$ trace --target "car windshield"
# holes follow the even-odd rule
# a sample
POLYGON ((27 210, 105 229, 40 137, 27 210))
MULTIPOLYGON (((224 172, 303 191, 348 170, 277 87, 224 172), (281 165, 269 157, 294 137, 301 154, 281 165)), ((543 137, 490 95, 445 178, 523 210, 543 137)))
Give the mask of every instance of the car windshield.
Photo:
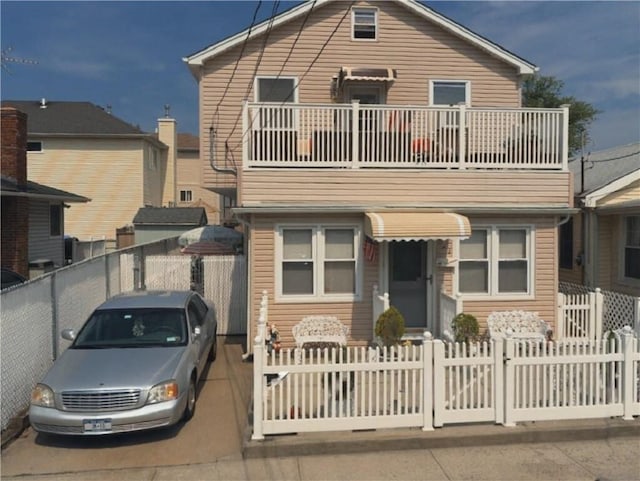
POLYGON ((187 332, 184 311, 179 309, 112 309, 95 311, 79 333, 71 348, 80 349, 122 348, 170 346, 185 345, 187 341, 187 332))

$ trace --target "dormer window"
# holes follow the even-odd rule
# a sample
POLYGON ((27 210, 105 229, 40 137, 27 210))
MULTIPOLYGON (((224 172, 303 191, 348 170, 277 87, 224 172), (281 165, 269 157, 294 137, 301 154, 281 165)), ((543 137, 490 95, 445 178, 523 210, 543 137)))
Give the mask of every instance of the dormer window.
POLYGON ((354 8, 352 11, 352 38, 355 40, 377 40, 377 9, 373 8, 354 8))

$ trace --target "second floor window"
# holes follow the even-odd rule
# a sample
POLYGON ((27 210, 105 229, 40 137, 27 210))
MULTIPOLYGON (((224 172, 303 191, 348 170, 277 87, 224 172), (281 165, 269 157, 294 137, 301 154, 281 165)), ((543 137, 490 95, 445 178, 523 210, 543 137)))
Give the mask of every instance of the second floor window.
POLYGON ((191 190, 180 190, 180 201, 183 202, 191 202, 193 198, 191 190))
POLYGON ((367 8, 354 8, 352 11, 352 38, 359 40, 377 40, 377 9, 367 8))
MULTIPOLYGON (((273 103, 277 103, 281 105, 297 102, 297 83, 295 78, 258 77, 256 81, 255 96, 256 102, 273 103)), ((279 106, 264 106, 260 108, 259 114, 253 120, 253 128, 266 129, 290 129, 295 125, 294 118, 294 109, 279 108, 279 106)))
POLYGON ((436 106, 455 106, 461 103, 469 105, 470 101, 469 96, 469 82, 463 81, 446 81, 431 81, 430 87, 430 93, 431 105, 436 106))

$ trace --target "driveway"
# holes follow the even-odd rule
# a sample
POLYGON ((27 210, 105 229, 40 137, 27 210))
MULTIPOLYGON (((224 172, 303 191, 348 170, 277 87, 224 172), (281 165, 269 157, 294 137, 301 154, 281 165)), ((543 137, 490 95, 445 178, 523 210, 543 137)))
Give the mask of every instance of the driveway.
POLYGON ((64 437, 38 434, 29 428, 2 452, 2 477, 11 476, 62 473, 178 465, 190 465, 215 462, 221 459, 240 459, 242 455, 242 441, 247 422, 247 415, 251 394, 252 363, 242 363, 244 337, 218 337, 218 358, 208 369, 201 384, 195 415, 191 421, 165 430, 95 437, 64 437))

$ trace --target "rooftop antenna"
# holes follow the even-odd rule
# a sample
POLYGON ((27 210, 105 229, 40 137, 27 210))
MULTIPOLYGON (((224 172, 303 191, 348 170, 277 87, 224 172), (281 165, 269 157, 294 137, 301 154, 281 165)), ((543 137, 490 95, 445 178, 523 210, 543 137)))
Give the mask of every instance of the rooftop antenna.
POLYGON ((9 73, 8 63, 28 64, 33 65, 38 64, 38 61, 34 60, 17 57, 10 56, 10 54, 13 49, 12 47, 7 47, 6 49, 2 49, 0 53, 0 61, 2 69, 9 73))

